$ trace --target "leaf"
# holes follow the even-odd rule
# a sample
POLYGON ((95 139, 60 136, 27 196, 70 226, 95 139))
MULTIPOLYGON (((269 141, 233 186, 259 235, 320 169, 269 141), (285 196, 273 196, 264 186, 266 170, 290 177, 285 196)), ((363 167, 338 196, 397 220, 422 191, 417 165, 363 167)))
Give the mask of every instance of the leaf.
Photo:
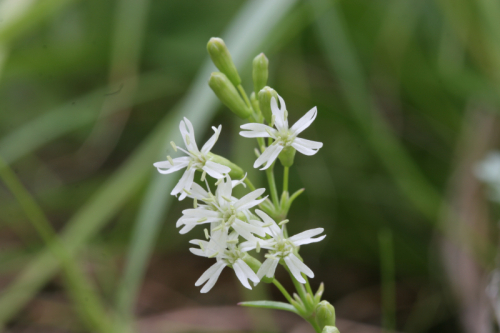
POLYGON ((271 309, 282 310, 292 312, 298 314, 299 314, 295 307, 290 304, 282 302, 270 301, 252 301, 248 302, 241 302, 237 304, 241 306, 242 306, 258 308, 266 308, 271 309))

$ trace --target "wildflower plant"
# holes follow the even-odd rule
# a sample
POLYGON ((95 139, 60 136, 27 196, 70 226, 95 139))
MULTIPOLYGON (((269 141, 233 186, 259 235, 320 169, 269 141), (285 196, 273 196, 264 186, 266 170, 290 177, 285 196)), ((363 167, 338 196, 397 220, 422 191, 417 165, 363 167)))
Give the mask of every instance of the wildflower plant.
POLYGON ((241 126, 240 136, 257 139, 256 159, 253 167, 265 171, 270 191, 264 188, 256 189, 241 168, 228 160, 210 152, 220 135, 221 127, 213 127, 214 135, 199 149, 191 122, 186 117, 179 123, 185 149, 171 143, 175 151, 181 150, 186 156, 174 158, 168 156, 166 161, 156 162, 154 165, 162 175, 185 169, 184 174, 171 193, 181 200, 188 198, 193 199, 193 208, 184 210, 176 225, 184 235, 195 228, 203 228, 205 239, 194 239, 190 241, 192 253, 215 261, 194 284, 204 293, 211 291, 225 267, 231 268, 244 287, 250 289, 259 283, 273 283, 281 292, 289 303, 270 301, 242 302, 238 304, 245 306, 278 309, 294 312, 309 322, 317 332, 330 333, 339 332, 335 325, 335 311, 330 303, 321 299, 324 289, 323 282, 314 294, 307 278, 314 278, 314 273, 304 262, 299 252, 301 246, 321 241, 326 237, 323 228, 310 229, 291 236, 287 233, 287 224, 291 222, 287 217, 290 206, 302 192, 303 188, 289 196, 288 187, 289 169, 293 164, 296 151, 307 156, 315 155, 324 144, 298 137, 316 119, 317 111, 315 106, 290 127, 288 123, 288 112, 284 99, 273 89, 267 86, 268 70, 268 60, 262 52, 253 61, 253 77, 254 89, 249 98, 242 86, 240 76, 222 39, 211 38, 207 46, 209 55, 220 72, 211 73, 208 84, 220 100, 235 114, 249 122, 241 126), (274 275, 280 265, 289 273, 296 290, 292 297, 274 275), (274 168, 279 161, 284 169, 283 191, 279 197, 274 175, 274 168), (240 198, 233 196, 233 189, 237 186, 247 187, 248 193, 240 198), (215 178, 215 188, 210 187, 207 177, 215 178), (197 172, 200 176, 200 185, 194 180, 197 172))

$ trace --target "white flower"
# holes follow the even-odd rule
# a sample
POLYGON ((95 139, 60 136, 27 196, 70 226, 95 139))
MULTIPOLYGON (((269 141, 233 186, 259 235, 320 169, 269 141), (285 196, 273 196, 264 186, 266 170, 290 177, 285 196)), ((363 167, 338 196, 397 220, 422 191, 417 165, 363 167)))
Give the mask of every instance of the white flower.
POLYGON ((219 181, 215 195, 207 191, 194 182, 189 195, 196 199, 207 203, 196 208, 183 210, 183 215, 177 222, 177 227, 184 226, 180 231, 181 234, 187 233, 197 225, 211 223, 212 229, 212 238, 216 237, 222 244, 227 236, 230 228, 246 239, 253 239, 253 233, 264 236, 266 231, 261 227, 241 220, 248 215, 248 210, 261 203, 266 198, 256 199, 266 192, 264 188, 258 189, 246 195, 240 199, 235 198, 231 195, 233 187, 242 182, 240 181, 233 182, 228 174, 224 181, 219 181), (214 233, 218 231, 222 231, 219 233, 214 233))
POLYGON ((296 136, 309 127, 316 117, 317 113, 316 107, 311 109, 290 128, 288 127, 287 112, 285 103, 282 97, 278 96, 281 108, 278 107, 276 99, 273 97, 271 100, 271 108, 276 129, 264 124, 256 123, 243 124, 241 128, 249 131, 241 131, 240 135, 247 138, 266 137, 272 137, 274 141, 258 158, 254 164, 255 169, 265 163, 266 163, 261 170, 267 169, 273 163, 284 148, 291 146, 301 153, 308 156, 313 155, 323 146, 323 143, 299 138, 296 136))
POLYGON ((209 242, 201 240, 193 240, 189 242, 192 244, 199 245, 201 248, 190 248, 190 250, 193 254, 210 258, 215 257, 217 262, 205 271, 199 279, 195 282, 195 286, 200 286, 206 282, 200 292, 205 293, 209 291, 215 284, 223 269, 227 266, 231 266, 234 270, 236 275, 245 288, 252 289, 248 281, 251 280, 255 285, 260 282, 260 280, 253 270, 242 259, 245 254, 237 245, 238 239, 238 235, 236 232, 232 232, 228 237, 226 244, 221 244, 211 239, 209 242))
POLYGON ((261 266, 257 274, 260 279, 264 276, 271 278, 274 276, 275 271, 280 259, 283 259, 286 265, 296 280, 302 283, 306 282, 301 273, 313 278, 314 274, 311 269, 304 264, 293 252, 298 246, 321 241, 326 237, 325 235, 316 238, 312 238, 320 234, 325 230, 321 228, 312 229, 302 232, 291 237, 286 238, 283 233, 283 229, 278 226, 274 220, 262 211, 256 209, 256 212, 264 222, 266 227, 266 233, 270 234, 272 238, 268 239, 262 239, 254 238, 245 242, 240 244, 241 251, 248 251, 257 248, 269 249, 269 251, 264 262, 261 266))
POLYGON ((474 172, 477 178, 483 181, 489 185, 491 190, 490 196, 492 200, 496 201, 500 201, 500 152, 495 151, 488 154, 486 158, 475 166, 474 172))
POLYGON ((221 130, 221 125, 218 128, 212 127, 215 133, 203 146, 200 151, 196 144, 193 127, 190 121, 185 117, 180 123, 179 128, 187 150, 181 148, 172 143, 175 150, 179 149, 188 155, 172 159, 168 155, 168 160, 154 163, 154 165, 161 174, 168 174, 186 168, 186 170, 177 184, 172 191, 171 194, 175 196, 180 193, 179 201, 186 197, 193 182, 195 171, 199 170, 203 172, 202 179, 204 179, 206 174, 219 180, 232 170, 228 167, 215 162, 211 161, 208 154, 216 142, 221 130))

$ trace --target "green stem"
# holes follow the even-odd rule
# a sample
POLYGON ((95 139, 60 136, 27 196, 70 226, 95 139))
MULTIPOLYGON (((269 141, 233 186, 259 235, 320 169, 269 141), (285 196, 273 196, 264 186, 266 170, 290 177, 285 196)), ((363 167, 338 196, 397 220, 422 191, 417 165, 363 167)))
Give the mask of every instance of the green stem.
POLYGON ((311 294, 311 296, 314 296, 314 294, 311 287, 308 279, 307 276, 304 276, 304 277, 306 281, 306 289, 309 294, 311 294))
POLYGON ((314 318, 310 318, 312 319, 306 319, 313 327, 315 329, 316 333, 322 333, 322 330, 319 326, 315 321, 314 318))
POLYGON ((274 165, 273 165, 267 169, 266 170, 266 174, 268 181, 270 189, 271 197, 274 205, 277 209, 279 206, 279 199, 273 169, 274 171, 274 165))
POLYGON ((282 285, 274 278, 273 280, 273 284, 280 290, 283 295, 287 300, 290 304, 291 303, 292 297, 290 295, 282 285))
POLYGON ((288 191, 289 172, 289 167, 284 167, 283 185, 283 192, 288 191))
POLYGON ((88 321, 89 327, 92 331, 96 330, 105 333, 110 332, 111 323, 106 316, 105 307, 102 305, 98 296, 85 276, 74 260, 68 255, 64 245, 57 237, 56 233, 42 210, 14 173, 0 156, 0 177, 7 187, 15 197, 21 206, 31 223, 54 256, 60 260, 68 290, 82 314, 88 321))
POLYGON ((256 189, 252 182, 250 181, 248 177, 246 177, 244 181, 247 186, 248 186, 251 191, 255 191, 256 189))
POLYGON ((253 111, 254 111, 250 102, 244 89, 240 83, 237 88, 242 96, 245 102, 249 108, 253 111))

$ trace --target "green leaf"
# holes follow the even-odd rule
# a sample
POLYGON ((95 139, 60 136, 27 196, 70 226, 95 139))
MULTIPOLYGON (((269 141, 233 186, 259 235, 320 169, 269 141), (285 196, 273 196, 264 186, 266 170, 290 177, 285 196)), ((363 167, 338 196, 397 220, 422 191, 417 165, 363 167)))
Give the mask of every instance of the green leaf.
POLYGON ((292 312, 298 314, 299 314, 295 307, 290 304, 282 302, 270 301, 252 301, 248 302, 241 302, 237 304, 241 306, 242 306, 258 308, 266 308, 271 309, 282 310, 292 312))

